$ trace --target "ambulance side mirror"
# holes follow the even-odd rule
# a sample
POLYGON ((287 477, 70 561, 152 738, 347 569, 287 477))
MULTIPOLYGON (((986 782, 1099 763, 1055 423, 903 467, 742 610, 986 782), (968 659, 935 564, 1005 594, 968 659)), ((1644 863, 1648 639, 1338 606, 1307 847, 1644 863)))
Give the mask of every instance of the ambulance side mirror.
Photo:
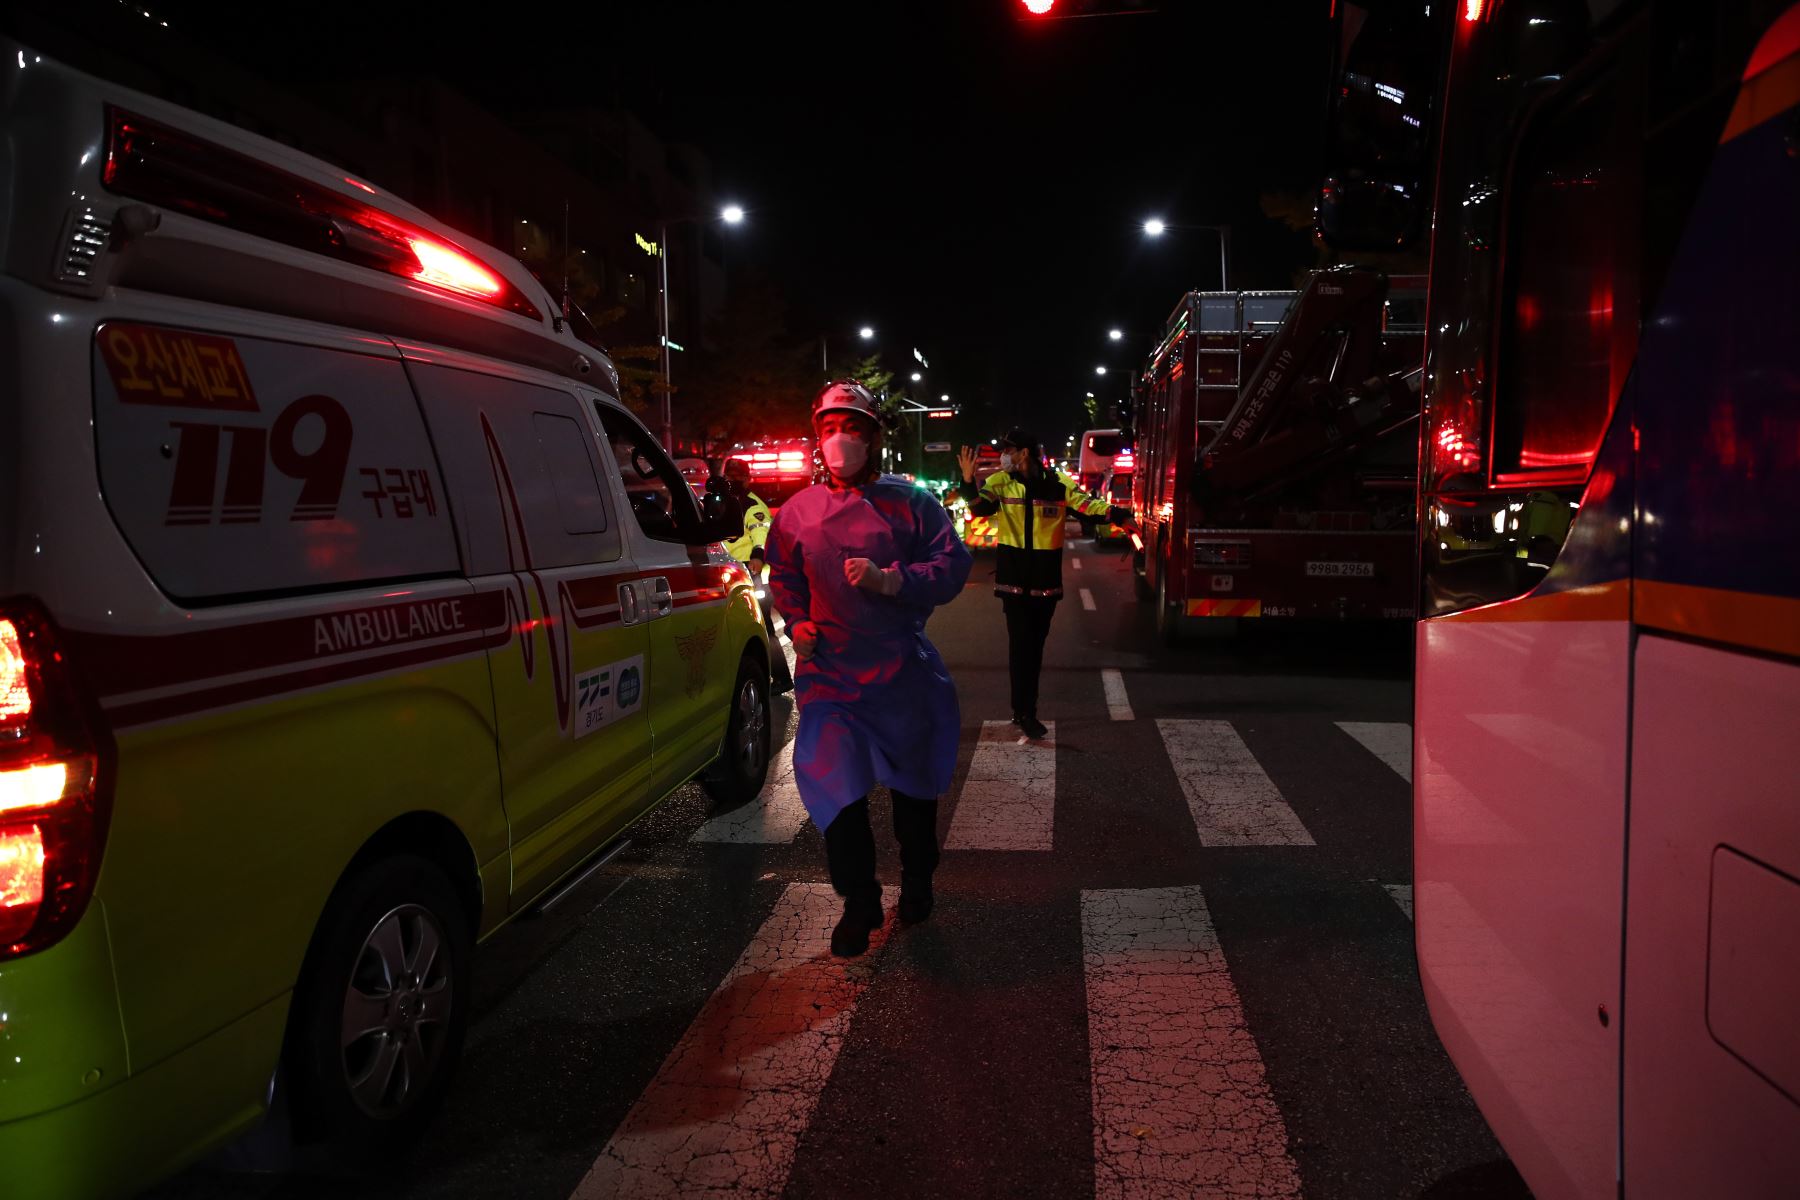
POLYGON ((707 546, 715 543, 735 540, 743 534, 743 515, 726 510, 707 514, 701 517, 693 527, 685 540, 690 546, 707 546))

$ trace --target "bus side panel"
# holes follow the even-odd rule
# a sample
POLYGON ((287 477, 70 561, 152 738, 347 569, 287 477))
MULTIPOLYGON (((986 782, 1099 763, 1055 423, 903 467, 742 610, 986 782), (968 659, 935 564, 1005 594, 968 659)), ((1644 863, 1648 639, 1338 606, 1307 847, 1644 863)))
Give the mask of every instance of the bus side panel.
POLYGON ((1792 284, 1800 255, 1800 165, 1793 153, 1800 102, 1800 6, 1790 6, 1751 59, 1767 65, 1746 79, 1671 269, 1661 308, 1638 362, 1640 469, 1634 615, 1641 629, 1636 658, 1626 939, 1623 1174, 1629 1196, 1794 1195, 1800 1173, 1800 796, 1800 535, 1793 516, 1800 505, 1800 301, 1792 284))
POLYGON ((1800 665, 1647 634, 1640 639, 1636 659, 1626 973, 1625 1120, 1626 1194, 1632 1197, 1787 1194, 1800 1176, 1800 1045, 1794 1033, 1795 1004, 1800 1003, 1800 806, 1794 803, 1800 756, 1793 715, 1800 710, 1800 665))
POLYGON ((1423 622, 1419 627, 1415 736, 1415 857, 1416 945, 1422 983, 1436 1030, 1491 1125, 1540 1200, 1611 1195, 1616 1181, 1619 978, 1629 631, 1622 602, 1615 620, 1566 619, 1565 598, 1552 594, 1423 622))

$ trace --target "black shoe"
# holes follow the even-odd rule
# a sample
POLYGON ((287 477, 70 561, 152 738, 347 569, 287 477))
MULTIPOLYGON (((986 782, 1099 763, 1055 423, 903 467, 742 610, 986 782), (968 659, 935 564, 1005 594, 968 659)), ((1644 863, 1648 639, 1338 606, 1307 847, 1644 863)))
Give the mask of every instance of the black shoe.
POLYGON ((831 938, 831 953, 837 957, 855 957, 867 952, 871 933, 883 925, 885 919, 878 892, 872 896, 846 897, 843 913, 833 930, 831 938))
POLYGON ((934 899, 930 878, 922 880, 909 879, 903 876, 898 906, 898 917, 905 924, 915 924, 927 920, 933 911, 934 899))
POLYGON ((1049 729, 1033 715, 1025 715, 1014 719, 1022 730, 1030 739, 1040 739, 1046 736, 1049 729))

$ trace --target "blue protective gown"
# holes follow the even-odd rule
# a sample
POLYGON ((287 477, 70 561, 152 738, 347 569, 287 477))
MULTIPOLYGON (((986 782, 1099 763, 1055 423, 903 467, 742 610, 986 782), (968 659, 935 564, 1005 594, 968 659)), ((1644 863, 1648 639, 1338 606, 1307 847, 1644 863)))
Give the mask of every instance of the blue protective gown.
POLYGON ((961 718, 954 685, 940 656, 923 632, 931 611, 960 595, 972 562, 941 504, 924 490, 894 476, 853 487, 817 484, 794 496, 777 511, 766 545, 768 580, 777 609, 792 623, 810 619, 820 630, 815 654, 799 663, 795 678, 800 717, 794 757, 797 786, 812 821, 823 831, 843 809, 880 784, 906 795, 931 799, 949 790, 957 757, 961 718), (898 567, 904 575, 899 593, 892 597, 855 588, 845 577, 845 561, 861 556, 882 569, 898 567))

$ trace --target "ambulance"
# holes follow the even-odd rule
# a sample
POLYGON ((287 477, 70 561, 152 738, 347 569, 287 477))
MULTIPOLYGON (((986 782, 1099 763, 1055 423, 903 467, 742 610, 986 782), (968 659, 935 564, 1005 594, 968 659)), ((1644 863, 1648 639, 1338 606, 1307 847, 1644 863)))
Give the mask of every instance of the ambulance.
POLYGON ((326 1156, 368 1157, 405 1144, 444 1097, 470 1020, 472 948, 565 887, 661 799, 696 777, 726 802, 754 797, 768 770, 768 648, 749 578, 717 545, 731 519, 704 516, 674 463, 618 397, 616 369, 523 266, 363 180, 272 141, 69 70, 16 43, 0 41, 0 206, 0 1107, 0 1194, 16 1199, 126 1195, 261 1126, 326 1156))

